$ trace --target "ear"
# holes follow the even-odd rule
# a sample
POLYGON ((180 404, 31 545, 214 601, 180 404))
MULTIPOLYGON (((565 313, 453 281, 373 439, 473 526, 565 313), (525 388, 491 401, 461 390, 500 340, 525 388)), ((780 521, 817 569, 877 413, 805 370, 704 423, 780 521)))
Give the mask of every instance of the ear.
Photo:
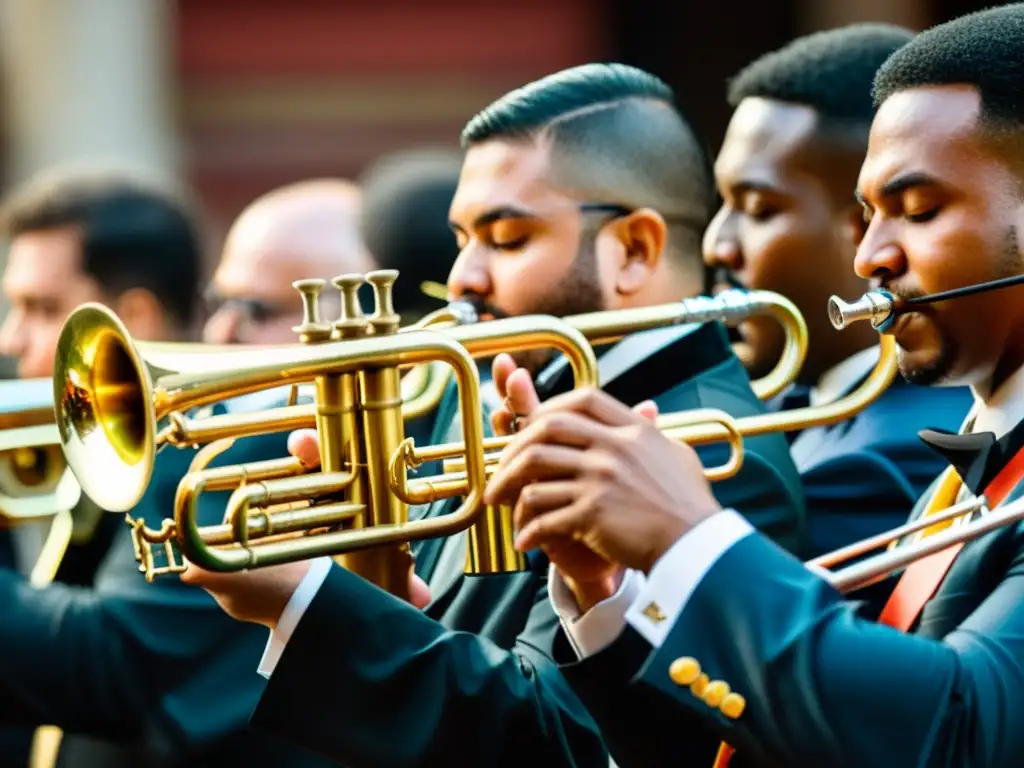
POLYGON ((616 275, 615 288, 619 294, 628 295, 635 293, 648 283, 655 273, 663 257, 668 238, 668 229, 664 218, 655 210, 648 208, 641 208, 626 216, 612 222, 613 233, 619 242, 624 257, 616 275))
POLYGON ((158 340, 166 336, 166 322, 163 307, 154 294, 146 288, 132 288, 119 295, 114 303, 114 310, 121 319, 132 336, 141 340, 158 340))

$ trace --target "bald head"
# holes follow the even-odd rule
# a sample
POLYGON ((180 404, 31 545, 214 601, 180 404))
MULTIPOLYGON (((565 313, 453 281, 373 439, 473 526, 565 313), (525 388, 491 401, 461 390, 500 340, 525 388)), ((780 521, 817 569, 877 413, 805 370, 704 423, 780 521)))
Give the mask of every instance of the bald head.
MULTIPOLYGON (((299 297, 291 285, 294 280, 312 277, 326 279, 348 272, 365 272, 375 268, 359 236, 360 192, 354 184, 340 180, 314 180, 289 185, 272 191, 254 201, 239 216, 231 227, 212 284, 213 301, 216 310, 206 325, 203 338, 210 343, 275 343, 295 340, 291 329, 301 318, 299 297)), ((331 288, 324 291, 321 306, 324 314, 333 313, 337 304, 331 288)))

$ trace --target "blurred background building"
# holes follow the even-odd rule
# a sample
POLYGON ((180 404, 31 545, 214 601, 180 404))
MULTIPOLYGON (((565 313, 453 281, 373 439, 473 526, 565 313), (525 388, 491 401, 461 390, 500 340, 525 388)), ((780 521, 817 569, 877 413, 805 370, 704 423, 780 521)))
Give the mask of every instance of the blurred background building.
POLYGON ((729 113, 724 100, 724 80, 750 59, 800 34, 860 20, 891 21, 919 29, 992 3, 963 0, 682 0, 221 0, 0 0, 0 122, 3 144, 0 167, 4 189, 37 171, 62 162, 116 161, 184 180, 198 194, 211 223, 211 261, 227 224, 250 199, 282 183, 315 176, 354 177, 380 153, 420 145, 455 146, 460 127, 480 107, 512 87, 564 67, 593 60, 618 60, 646 68, 667 79, 712 152, 717 149, 729 113))

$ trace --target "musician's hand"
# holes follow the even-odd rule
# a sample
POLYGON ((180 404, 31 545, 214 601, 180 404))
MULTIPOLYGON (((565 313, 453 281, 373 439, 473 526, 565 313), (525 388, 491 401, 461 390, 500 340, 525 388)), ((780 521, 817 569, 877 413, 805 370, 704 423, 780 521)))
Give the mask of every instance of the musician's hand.
MULTIPOLYGON (((186 583, 205 588, 227 614, 238 620, 264 625, 270 629, 275 629, 292 596, 309 570, 310 562, 305 561, 235 573, 219 573, 203 570, 190 563, 180 578, 186 583)), ((411 603, 420 610, 430 602, 429 588, 421 578, 410 572, 410 583, 411 603)))
POLYGON ((503 453, 500 464, 484 495, 487 503, 516 501, 515 524, 520 531, 515 545, 522 550, 551 546, 568 539, 585 545, 591 552, 609 562, 646 573, 682 534, 720 509, 703 474, 703 466, 693 449, 665 438, 650 421, 650 414, 636 413, 599 390, 577 390, 551 399, 535 411, 530 425, 517 436, 503 453))
POLYGON ((510 435, 524 428, 529 422, 531 415, 541 405, 530 373, 525 369, 519 368, 512 357, 505 353, 497 355, 492 365, 492 376, 498 393, 502 400, 502 405, 491 414, 491 424, 496 435, 510 435))

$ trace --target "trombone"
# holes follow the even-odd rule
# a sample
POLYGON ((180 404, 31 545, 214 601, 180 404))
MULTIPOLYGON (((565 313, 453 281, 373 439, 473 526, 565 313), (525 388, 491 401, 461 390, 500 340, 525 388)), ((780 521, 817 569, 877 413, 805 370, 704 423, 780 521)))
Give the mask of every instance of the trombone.
MULTIPOLYGON (((752 388, 760 400, 767 400, 778 394, 792 383, 801 368, 806 355, 808 342, 806 324, 798 309, 786 297, 766 291, 751 291, 732 289, 721 293, 715 298, 727 304, 736 303, 739 313, 724 312, 718 319, 730 325, 756 315, 768 315, 774 317, 783 327, 786 338, 782 354, 775 367, 763 378, 752 382, 752 388), (748 299, 735 301, 734 297, 746 295, 748 299), (750 300, 750 293, 757 293, 753 304, 750 300)), ((438 324, 478 322, 478 314, 475 306, 469 301, 455 301, 427 316, 421 322, 434 322, 438 324)), ((610 343, 626 334, 597 339, 589 334, 589 319, 604 314, 600 312, 564 317, 565 321, 582 331, 591 343, 610 343)), ((426 280, 421 285, 421 290, 427 295, 442 301, 448 300, 445 286, 426 280)), ((645 327, 630 327, 628 334, 660 327, 657 317, 645 327)), ((663 317, 667 325, 677 322, 669 315, 663 317)))

